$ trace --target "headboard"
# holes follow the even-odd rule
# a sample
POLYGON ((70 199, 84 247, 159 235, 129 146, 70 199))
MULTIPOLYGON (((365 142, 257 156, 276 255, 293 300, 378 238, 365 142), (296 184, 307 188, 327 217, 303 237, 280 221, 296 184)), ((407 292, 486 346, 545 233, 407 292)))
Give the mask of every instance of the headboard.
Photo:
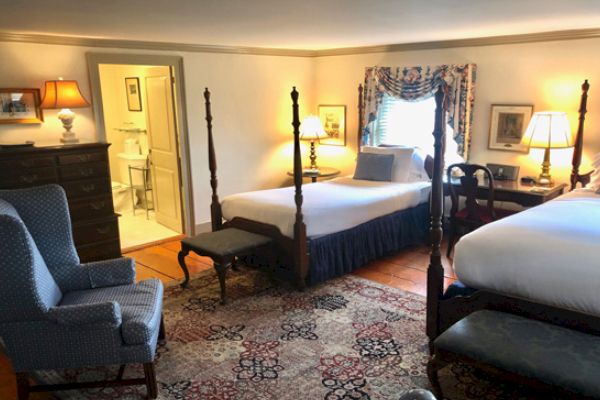
POLYGON ((582 92, 579 110, 579 120, 578 127, 575 139, 573 156, 572 161, 572 170, 570 180, 571 185, 570 190, 574 190, 579 182, 583 186, 587 185, 590 181, 591 175, 593 171, 588 172, 584 174, 579 174, 579 169, 582 159, 583 143, 584 131, 585 115, 587 111, 587 100, 589 88, 590 87, 587 78, 582 85, 582 92))

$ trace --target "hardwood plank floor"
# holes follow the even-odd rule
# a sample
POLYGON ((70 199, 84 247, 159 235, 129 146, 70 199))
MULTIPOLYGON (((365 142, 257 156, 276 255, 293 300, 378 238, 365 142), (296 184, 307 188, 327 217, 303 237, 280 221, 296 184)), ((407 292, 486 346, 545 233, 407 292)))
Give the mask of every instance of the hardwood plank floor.
MULTIPOLYGON (((426 296, 427 269, 429 262, 429 248, 425 246, 419 246, 406 249, 393 256, 387 257, 373 262, 353 272, 355 275, 386 285, 426 296)), ((183 275, 177 261, 177 254, 180 249, 179 240, 172 240, 141 248, 137 247, 124 255, 134 258, 136 262, 136 280, 141 280, 151 278, 158 278, 164 283, 182 279, 183 275)), ((16 379, 9 360, 5 355, 0 352, 0 400, 16 399, 16 379)), ((190 254, 186 259, 186 263, 191 274, 212 268, 212 261, 206 257, 190 254)), ((456 279, 450 261, 443 257, 445 276, 445 288, 456 279)), ((50 395, 43 393, 38 393, 30 396, 31 400, 52 399, 50 395)), ((441 254, 445 254, 444 248, 441 254)))

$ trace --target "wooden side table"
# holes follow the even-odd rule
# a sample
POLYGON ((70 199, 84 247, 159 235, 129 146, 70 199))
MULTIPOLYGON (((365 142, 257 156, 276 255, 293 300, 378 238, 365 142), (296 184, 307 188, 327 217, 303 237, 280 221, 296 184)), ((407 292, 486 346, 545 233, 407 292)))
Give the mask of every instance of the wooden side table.
MULTIPOLYGON (((329 167, 321 167, 316 171, 304 169, 302 174, 303 178, 310 178, 313 183, 317 182, 317 178, 331 178, 338 175, 342 172, 337 169, 329 167)), ((290 176, 294 176, 293 170, 286 173, 290 176)))

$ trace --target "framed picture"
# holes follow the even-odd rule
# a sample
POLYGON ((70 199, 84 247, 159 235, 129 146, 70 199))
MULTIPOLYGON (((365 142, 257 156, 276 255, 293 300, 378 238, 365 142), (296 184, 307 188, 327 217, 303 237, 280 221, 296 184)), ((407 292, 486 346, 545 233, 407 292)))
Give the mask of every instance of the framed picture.
POLYGON ((533 112, 533 105, 513 105, 493 104, 491 107, 491 118, 489 138, 489 149, 528 153, 530 147, 520 142, 527 128, 533 112))
POLYGON ((320 144, 329 145, 346 146, 346 127, 345 123, 346 115, 346 105, 319 105, 318 107, 319 117, 322 123, 327 136, 327 137, 318 140, 320 144))
POLYGON ((6 89, 2 88, 0 91, 0 124, 35 124, 43 122, 43 115, 40 106, 40 93, 39 89, 6 89))
POLYGON ((125 80, 128 108, 129 111, 142 111, 141 93, 140 91, 139 78, 135 77, 126 77, 125 80))

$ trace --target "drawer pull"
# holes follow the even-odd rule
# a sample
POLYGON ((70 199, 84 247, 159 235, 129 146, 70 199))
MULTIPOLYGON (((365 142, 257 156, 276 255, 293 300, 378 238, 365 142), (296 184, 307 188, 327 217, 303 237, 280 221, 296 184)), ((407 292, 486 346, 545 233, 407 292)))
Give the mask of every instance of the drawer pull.
POLYGON ((81 162, 86 162, 90 160, 90 155, 88 154, 84 155, 80 155, 78 156, 78 160, 81 162))
POLYGON ((98 201, 96 202, 90 203, 90 207, 95 210, 100 210, 106 207, 106 202, 104 201, 98 201))
POLYGON ((20 164, 21 167, 33 167, 34 165, 34 160, 21 160, 19 164, 20 164))
POLYGON ((90 167, 91 168, 81 169, 80 171, 80 175, 83 177, 88 177, 93 175, 94 171, 94 169, 90 167))
POLYGON ((20 180, 25 183, 33 183, 37 181, 38 179, 38 175, 36 174, 33 174, 29 175, 24 175, 20 176, 20 180))
POLYGON ((104 226, 106 227, 96 228, 96 232, 103 235, 109 233, 111 229, 111 227, 109 226, 104 226))
POLYGON ((86 185, 81 185, 81 188, 83 192, 89 193, 95 190, 96 187, 95 184, 84 184, 86 185))

